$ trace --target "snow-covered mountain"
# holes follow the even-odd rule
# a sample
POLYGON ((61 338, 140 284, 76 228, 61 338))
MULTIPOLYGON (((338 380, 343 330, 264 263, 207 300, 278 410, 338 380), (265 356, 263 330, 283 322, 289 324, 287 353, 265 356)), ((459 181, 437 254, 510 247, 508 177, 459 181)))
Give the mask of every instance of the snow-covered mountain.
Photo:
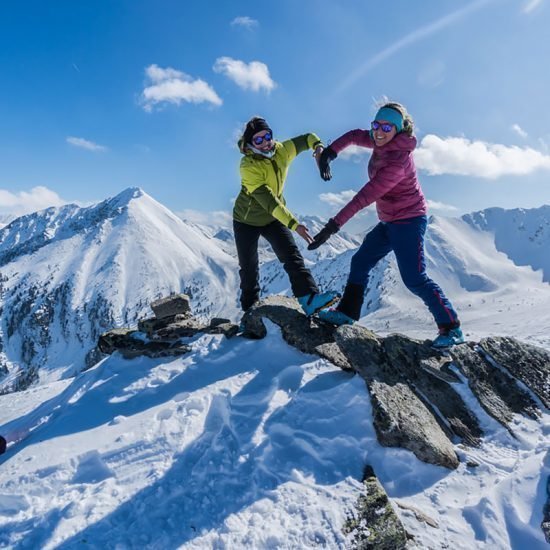
MULTIPOLYGON (((419 522, 417 513, 401 509, 400 516, 419 548, 545 548, 541 525, 548 474, 548 413, 537 419, 516 416, 512 433, 489 417, 478 404, 466 381, 455 387, 474 409, 486 435, 479 447, 455 446, 462 463, 455 472, 419 462, 409 450, 381 447, 374 432, 371 406, 363 379, 339 370, 326 360, 301 353, 287 345, 274 325, 268 324, 269 336, 259 342, 206 334, 190 339, 191 353, 179 358, 123 360, 117 353, 77 375, 99 332, 117 326, 134 324, 137 317, 148 315, 149 301, 172 291, 189 291, 197 315, 236 316, 237 268, 230 232, 221 234, 187 224, 137 188, 86 209, 70 205, 22 217, 0 230, 0 351, 7 385, 21 366, 40 367, 40 384, 21 392, 0 396, 0 431, 16 442, 0 460, 0 547, 13 548, 281 548, 350 548, 341 528, 364 488, 360 481, 364 465, 371 464, 392 500, 429 517, 438 527, 419 522)), ((550 288, 536 253, 520 261, 521 236, 516 247, 502 249, 517 236, 506 221, 485 225, 471 220, 493 219, 482 212, 459 219, 431 218, 426 245, 429 274, 441 285, 459 310, 467 335, 506 334, 549 347, 550 288)), ((433 323, 423 304, 403 287, 392 254, 373 271, 361 322, 381 333, 401 331, 413 336, 433 336, 433 323)), ((357 241, 344 238, 306 258, 322 287, 343 288, 357 241)), ((288 281, 277 262, 268 261, 261 267, 265 293, 288 291, 288 281)), ((522 212, 524 227, 530 227, 539 210, 522 212)), ((312 233, 320 228, 310 218, 312 233)))
POLYGON ((466 215, 462 219, 474 227, 493 234, 497 250, 505 253, 516 265, 529 266, 536 270, 542 269, 544 281, 550 283, 550 206, 546 205, 535 209, 517 209, 507 210, 500 208, 491 208, 466 215))
POLYGON ((39 367, 41 379, 69 376, 94 363, 93 357, 85 357, 95 346, 100 333, 113 327, 134 325, 139 317, 150 316, 149 304, 153 300, 174 292, 184 292, 190 295, 194 311, 199 317, 221 314, 236 316, 236 260, 219 248, 215 242, 183 221, 140 189, 131 188, 108 200, 87 208, 70 205, 45 210, 18 218, 0 231, 0 305, 2 312, 0 331, 0 370, 4 372, 3 387, 13 384, 24 369, 27 377, 35 377, 39 367))
MULTIPOLYGON (((443 289, 458 310, 465 332, 473 338, 497 334, 516 336, 521 333, 523 338, 536 344, 550 347, 550 335, 547 329, 550 318, 550 290, 545 269, 550 255, 543 252, 550 248, 547 229, 550 225, 550 207, 522 211, 523 225, 518 225, 514 232, 505 220, 489 229, 471 222, 472 218, 483 219, 483 212, 461 218, 431 217, 426 237, 426 257, 428 273, 443 289), (526 245, 521 245, 524 233, 521 227, 542 228, 533 230, 537 237, 528 233, 525 237, 526 245), (529 249, 527 243, 533 243, 529 249)), ((433 337, 434 324, 430 314, 421 301, 407 290, 401 280, 393 252, 379 263, 372 272, 362 313, 362 324, 382 333, 400 332, 419 337, 433 337)), ((340 290, 345 286, 354 249, 323 259, 312 264, 312 272, 322 288, 340 290)), ((274 262, 263 271, 270 274, 270 279, 266 279, 266 291, 281 291, 285 286, 285 277, 280 267, 274 262)), ((484 219, 491 219, 494 209, 490 209, 484 219)), ((506 220, 506 212, 501 212, 502 219, 506 220)))
MULTIPOLYGON (((191 295, 194 312, 199 316, 219 315, 237 319, 238 269, 231 229, 221 226, 205 226, 185 222, 139 189, 127 189, 117 196, 85 209, 74 205, 52 208, 16 219, 0 230, 0 372, 2 388, 13 386, 26 370, 22 386, 41 376, 43 381, 71 375, 94 363, 93 351, 99 334, 114 327, 135 325, 137 318, 149 315, 149 302, 161 296, 180 291, 191 295)), ((544 253, 549 243, 550 206, 537 209, 505 211, 496 208, 466 216, 461 219, 431 217, 426 243, 428 272, 439 283, 458 309, 466 333, 474 338, 490 334, 517 335, 519 330, 531 342, 550 347, 550 339, 545 328, 550 308, 549 255, 544 253)), ((433 336, 434 325, 424 305, 403 286, 392 253, 373 270, 363 310, 362 323, 383 333, 400 331, 418 337, 433 336)), ((304 241, 296 239, 321 288, 341 290, 345 284, 351 258, 360 240, 342 230, 317 251, 308 252, 304 241)), ((290 292, 288 278, 267 243, 261 240, 261 278, 263 294, 290 292)), ((300 219, 314 235, 326 222, 314 216, 300 219)))

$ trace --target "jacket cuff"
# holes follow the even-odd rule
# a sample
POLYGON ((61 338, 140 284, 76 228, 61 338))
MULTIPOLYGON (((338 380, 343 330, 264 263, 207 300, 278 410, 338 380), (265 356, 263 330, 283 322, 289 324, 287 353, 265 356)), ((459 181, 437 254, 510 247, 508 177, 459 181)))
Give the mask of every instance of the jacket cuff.
POLYGON ((299 223, 296 219, 292 219, 288 224, 288 227, 289 229, 294 231, 299 224, 299 223))

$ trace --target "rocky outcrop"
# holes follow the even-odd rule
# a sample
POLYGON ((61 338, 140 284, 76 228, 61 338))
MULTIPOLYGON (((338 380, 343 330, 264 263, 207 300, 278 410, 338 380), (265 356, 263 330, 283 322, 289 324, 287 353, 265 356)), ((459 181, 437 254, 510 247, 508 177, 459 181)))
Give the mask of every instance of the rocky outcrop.
POLYGON ((400 550, 406 548, 408 536, 399 518, 393 508, 385 491, 377 479, 371 467, 367 466, 365 470, 363 482, 364 492, 359 498, 355 508, 348 516, 342 531, 347 537, 352 548, 363 550, 400 550))
POLYGON ((198 333, 223 334, 229 338, 235 335, 238 331, 238 326, 233 324, 228 319, 216 318, 212 319, 209 324, 205 325, 192 316, 188 296, 184 294, 177 294, 155 302, 151 306, 155 313, 154 317, 138 321, 138 330, 125 328, 112 330, 101 335, 98 344, 98 350, 104 354, 110 354, 116 351, 120 352, 122 356, 129 359, 138 356, 159 357, 178 356, 192 351, 190 345, 180 340, 184 338, 191 337, 198 333))
POLYGON ((391 335, 383 339, 360 325, 335 328, 304 317, 295 301, 287 297, 271 296, 251 309, 243 320, 245 327, 244 337, 261 338, 267 333, 262 319, 266 318, 278 325, 285 340, 302 351, 324 357, 346 370, 351 369, 364 378, 371 396, 375 426, 380 444, 388 446, 398 446, 411 450, 420 460, 454 469, 459 464, 453 445, 458 442, 471 446, 478 445, 483 433, 475 414, 471 411, 453 385, 462 381, 457 372, 465 376, 472 391, 487 412, 512 432, 513 414, 520 414, 535 418, 539 415, 539 407, 528 391, 518 385, 513 375, 517 375, 545 404, 548 397, 550 354, 542 349, 523 344, 511 338, 491 338, 455 347, 446 355, 430 347, 430 343, 414 340, 402 335, 391 335))
MULTIPOLYGON (((242 336, 254 339, 264 338, 267 333, 265 318, 279 326, 284 341, 303 352, 325 358, 345 370, 357 372, 364 380, 371 396, 374 424, 379 442, 384 446, 401 447, 411 451, 422 461, 452 469, 458 467, 459 459, 455 451, 455 443, 477 446, 483 434, 477 418, 455 389, 465 376, 472 391, 486 412, 511 431, 514 413, 536 418, 539 414, 539 406, 528 390, 516 383, 516 375, 538 396, 543 404, 547 403, 550 361, 550 354, 544 350, 520 343, 510 338, 487 338, 477 344, 471 343, 455 347, 447 354, 442 354, 424 342, 396 334, 383 338, 359 325, 335 327, 304 316, 295 299, 281 296, 272 296, 254 306, 244 316, 242 322, 242 336)), ((143 354, 154 357, 185 354, 191 349, 184 339, 200 333, 221 333, 231 338, 240 329, 225 319, 213 319, 207 326, 192 317, 186 295, 178 295, 162 301, 155 317, 139 321, 138 330, 115 330, 101 336, 99 346, 102 352, 111 353, 118 349, 126 358, 143 354)))

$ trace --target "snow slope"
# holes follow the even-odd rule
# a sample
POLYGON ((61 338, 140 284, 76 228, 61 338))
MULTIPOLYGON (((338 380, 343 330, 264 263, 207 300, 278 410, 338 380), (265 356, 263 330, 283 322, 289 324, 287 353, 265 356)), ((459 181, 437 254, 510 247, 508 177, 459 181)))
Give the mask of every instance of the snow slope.
POLYGON ((95 346, 100 333, 115 327, 135 325, 138 318, 153 315, 149 308, 151 301, 174 292, 186 292, 191 296, 194 312, 199 316, 211 317, 222 313, 235 317, 236 310, 237 263, 211 240, 184 222, 141 190, 131 188, 112 198, 86 209, 71 205, 49 209, 16 219, 0 232, 0 307, 3 313, 0 328, 0 367, 7 367, 13 377, 21 366, 39 368, 42 379, 53 380, 79 372, 85 367, 87 355, 95 346))
POLYGON ((456 448, 463 461, 456 472, 420 463, 410 451, 379 447, 372 426, 372 412, 363 381, 317 358, 300 353, 283 342, 277 327, 268 323, 269 336, 260 342, 203 335, 192 340, 193 352, 184 358, 159 360, 141 359, 127 361, 115 355, 75 378, 0 397, 0 433, 21 435, 34 426, 27 438, 11 445, 0 461, 0 547, 18 548, 242 548, 349 548, 340 529, 360 494, 363 465, 371 463, 392 499, 419 509, 440 524, 437 529, 418 522, 410 512, 399 511, 407 529, 415 535, 417 548, 545 549, 541 525, 546 479, 550 472, 548 441, 550 416, 546 413, 539 423, 518 416, 513 428, 516 437, 484 414, 464 383, 457 386, 479 415, 487 434, 481 449, 456 448), (468 459, 477 461, 478 468, 466 466, 468 459))

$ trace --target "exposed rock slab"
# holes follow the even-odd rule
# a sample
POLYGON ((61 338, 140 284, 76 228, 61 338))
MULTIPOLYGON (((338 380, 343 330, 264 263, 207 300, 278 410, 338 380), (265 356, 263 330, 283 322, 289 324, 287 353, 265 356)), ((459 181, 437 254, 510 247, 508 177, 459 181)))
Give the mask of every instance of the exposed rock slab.
POLYGON ((520 380, 539 397, 545 407, 550 408, 550 353, 544 349, 522 342, 510 337, 492 337, 480 340, 480 347, 499 365, 509 371, 512 375, 520 380))
POLYGON ((422 461, 453 469, 457 467, 459 462, 452 443, 436 419, 433 413, 415 393, 405 378, 388 359, 381 340, 373 333, 362 327, 356 325, 340 327, 336 332, 336 341, 354 369, 366 380, 373 404, 374 424, 379 442, 385 446, 397 446, 410 450, 422 461))
POLYGON ((151 307, 157 319, 161 319, 179 314, 181 315, 190 314, 191 310, 189 297, 185 294, 177 294, 162 298, 151 303, 151 307))
POLYGON ((485 411, 504 426, 508 427, 515 413, 523 414, 535 419, 538 415, 538 409, 535 403, 528 393, 519 387, 511 376, 488 361, 481 354, 467 346, 462 345, 453 347, 450 353, 456 365, 468 380, 469 387, 476 396, 485 411))
POLYGON ((178 356, 190 352, 191 348, 189 345, 178 342, 157 342, 148 340, 143 333, 135 330, 127 329, 115 329, 100 336, 98 347, 101 352, 107 354, 111 354, 118 350, 125 358, 129 359, 141 356, 146 356, 152 358, 178 356))
POLYGON ((392 507, 386 493, 376 477, 371 467, 367 465, 363 482, 365 491, 359 498, 354 511, 347 519, 342 531, 351 539, 352 548, 366 550, 401 550, 407 547, 407 534, 399 518, 392 507))
POLYGON ((266 318, 279 326, 284 340, 304 353, 313 354, 326 358, 337 366, 345 370, 351 370, 351 366, 336 344, 334 337, 335 329, 330 326, 318 323, 304 315, 300 307, 295 299, 282 296, 271 296, 249 309, 244 316, 242 322, 244 329, 243 336, 254 339, 266 337, 267 331, 262 319, 266 318))

